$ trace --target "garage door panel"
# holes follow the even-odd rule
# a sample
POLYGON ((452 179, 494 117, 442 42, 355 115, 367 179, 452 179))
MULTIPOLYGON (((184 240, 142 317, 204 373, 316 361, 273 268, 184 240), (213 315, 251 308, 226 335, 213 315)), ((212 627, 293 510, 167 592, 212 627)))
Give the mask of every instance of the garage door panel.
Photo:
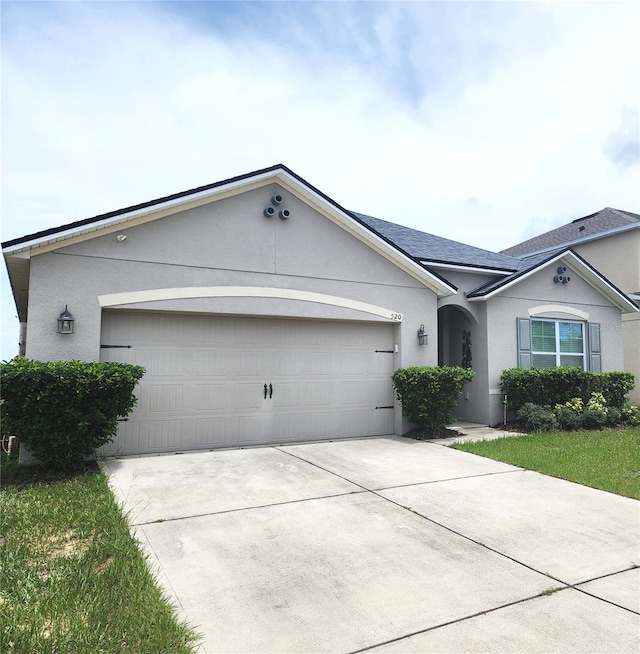
POLYGON ((258 369, 263 369, 267 366, 271 359, 270 353, 255 349, 249 350, 241 350, 237 351, 229 350, 227 353, 229 360, 228 364, 231 368, 231 375, 236 376, 243 376, 254 377, 258 369))
POLYGON ((220 417, 200 418, 196 419, 195 424, 195 445, 199 447, 208 446, 212 447, 225 445, 227 441, 226 418, 221 416, 220 417))
POLYGON ((184 352, 176 350, 153 350, 150 354, 147 370, 155 377, 176 376, 181 376, 185 373, 184 366, 184 352))
POLYGON ((158 385, 153 385, 149 387, 149 396, 148 409, 150 413, 167 412, 179 412, 183 410, 183 388, 182 384, 160 384, 158 385))
POLYGON ((150 451, 160 451, 170 449, 181 448, 182 444, 182 422, 179 418, 175 420, 156 420, 148 422, 148 433, 147 438, 148 446, 150 451))
POLYGON ((273 442, 279 443, 284 442, 294 442, 304 440, 317 440, 335 437, 336 433, 335 428, 335 416, 330 414, 307 411, 305 416, 306 420, 301 422, 299 412, 284 413, 280 413, 274 417, 273 424, 273 442))
POLYGON ((235 410, 258 409, 262 406, 264 399, 264 393, 263 386, 255 382, 238 382, 234 384, 231 394, 232 400, 229 407, 235 410))
POLYGON ((371 429, 374 434, 379 435, 392 434, 394 431, 394 410, 391 408, 377 408, 371 416, 372 422, 371 429))
POLYGON ((219 377, 227 377, 233 373, 230 358, 228 352, 215 350, 206 350, 198 349, 197 354, 197 364, 196 373, 198 376, 219 377))
POLYGON ((195 409, 198 411, 225 410, 228 406, 228 388, 226 384, 222 383, 215 383, 213 384, 198 384, 196 387, 196 396, 195 409))
POLYGON ((135 391, 140 400, 127 423, 122 423, 115 443, 102 449, 104 453, 121 452, 125 454, 284 442, 393 433, 393 410, 376 410, 376 406, 392 406, 394 402, 391 380, 394 357, 388 354, 376 354, 375 349, 391 351, 394 326, 382 323, 352 323, 165 314, 122 311, 104 311, 102 343, 121 347, 102 350, 102 359, 142 365, 148 370, 135 391), (264 383, 273 387, 273 397, 264 399, 264 383))

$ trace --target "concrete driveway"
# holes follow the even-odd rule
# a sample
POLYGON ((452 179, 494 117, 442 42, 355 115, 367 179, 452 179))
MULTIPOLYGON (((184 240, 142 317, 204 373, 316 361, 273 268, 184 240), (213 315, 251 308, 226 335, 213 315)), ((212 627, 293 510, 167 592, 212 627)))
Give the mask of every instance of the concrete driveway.
POLYGON ((453 450, 436 443, 390 437, 382 438, 110 460, 101 463, 161 583, 178 608, 179 615, 203 634, 202 652, 361 652, 614 652, 640 652, 640 546, 640 502, 453 450))

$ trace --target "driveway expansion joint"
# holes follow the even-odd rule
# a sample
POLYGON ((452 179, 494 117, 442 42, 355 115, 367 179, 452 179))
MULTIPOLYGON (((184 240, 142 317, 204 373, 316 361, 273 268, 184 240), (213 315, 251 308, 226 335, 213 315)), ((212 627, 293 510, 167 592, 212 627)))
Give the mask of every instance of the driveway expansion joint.
POLYGON ((167 522, 173 522, 187 520, 194 518, 213 516, 235 513, 257 509, 263 509, 272 507, 303 503, 309 501, 313 501, 362 494, 369 491, 366 489, 334 494, 311 497, 259 505, 254 505, 203 513, 184 516, 173 517, 165 519, 161 518, 144 522, 134 523, 130 523, 132 527, 146 526, 156 524, 161 524, 167 522))
MULTIPOLYGON (((376 490, 367 488, 361 484, 336 473, 326 468, 287 451, 285 453, 299 460, 303 461, 339 478, 349 482, 363 489, 363 491, 370 493, 375 496, 404 510, 408 511, 431 523, 448 531, 504 558, 566 586, 570 586, 567 583, 547 573, 541 571, 487 545, 461 533, 424 515, 410 507, 405 506, 393 500, 382 495, 376 490)), ((454 481, 457 479, 464 479, 489 476, 495 474, 499 474, 519 472, 527 472, 523 469, 518 468, 514 470, 502 471, 499 473, 494 473, 475 475, 460 478, 456 478, 446 481, 454 481)), ((420 484, 408 484, 410 486, 420 484)))
POLYGON ((366 489, 372 492, 396 489, 408 487, 425 485, 456 481, 475 478, 518 473, 521 472, 526 472, 526 469, 520 468, 515 468, 517 469, 494 472, 474 474, 456 477, 441 479, 430 480, 421 482, 416 482, 404 484, 388 486, 374 489, 366 489))
MULTIPOLYGON (((492 613, 536 599, 547 596, 551 594, 548 590, 543 592, 484 610, 445 622, 420 630, 414 631, 398 637, 362 648, 348 652, 348 654, 360 654, 363 652, 372 651, 380 647, 393 643, 398 642, 451 625, 467 621, 474 618, 492 613)), ((553 592, 560 592, 569 588, 568 586, 564 588, 553 589, 553 592)))

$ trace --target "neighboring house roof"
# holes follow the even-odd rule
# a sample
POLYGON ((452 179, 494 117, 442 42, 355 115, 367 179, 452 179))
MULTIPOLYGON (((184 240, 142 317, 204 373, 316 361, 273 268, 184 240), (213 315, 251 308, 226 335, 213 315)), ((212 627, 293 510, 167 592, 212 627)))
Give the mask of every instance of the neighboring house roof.
POLYGON ((640 215, 630 212, 606 207, 600 211, 584 217, 576 219, 569 223, 501 251, 503 255, 518 256, 539 252, 545 252, 563 246, 571 246, 635 228, 640 228, 640 215))
POLYGON ((354 215, 415 258, 427 264, 446 264, 467 267, 475 267, 490 270, 512 272, 518 270, 520 262, 517 258, 489 251, 420 231, 363 214, 352 212, 354 215))

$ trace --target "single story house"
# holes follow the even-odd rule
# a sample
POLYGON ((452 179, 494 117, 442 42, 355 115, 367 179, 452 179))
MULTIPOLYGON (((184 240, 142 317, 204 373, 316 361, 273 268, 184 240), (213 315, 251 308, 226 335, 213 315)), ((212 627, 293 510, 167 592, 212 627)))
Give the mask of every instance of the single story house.
MULTIPOLYGON (((502 253, 518 257, 544 254, 562 247, 570 247, 603 274, 640 306, 640 215, 632 212, 606 207, 596 213, 578 218, 566 224, 504 250, 502 253)), ((631 401, 640 405, 640 312, 622 314, 622 322, 624 370, 633 373, 638 383, 635 389, 628 395, 631 401)))
POLYGON ((391 373, 402 366, 470 364, 477 373, 460 398, 457 415, 464 420, 493 424, 500 422, 503 410, 498 378, 504 368, 571 364, 592 370, 616 370, 622 367, 621 314, 638 310, 630 299, 572 249, 562 248, 534 256, 516 257, 490 252, 347 210, 282 164, 5 242, 3 250, 22 327, 21 351, 30 358, 44 360, 82 359, 132 362, 148 370, 138 388, 139 404, 105 453, 137 454, 403 433, 408 429, 390 384, 391 373))

